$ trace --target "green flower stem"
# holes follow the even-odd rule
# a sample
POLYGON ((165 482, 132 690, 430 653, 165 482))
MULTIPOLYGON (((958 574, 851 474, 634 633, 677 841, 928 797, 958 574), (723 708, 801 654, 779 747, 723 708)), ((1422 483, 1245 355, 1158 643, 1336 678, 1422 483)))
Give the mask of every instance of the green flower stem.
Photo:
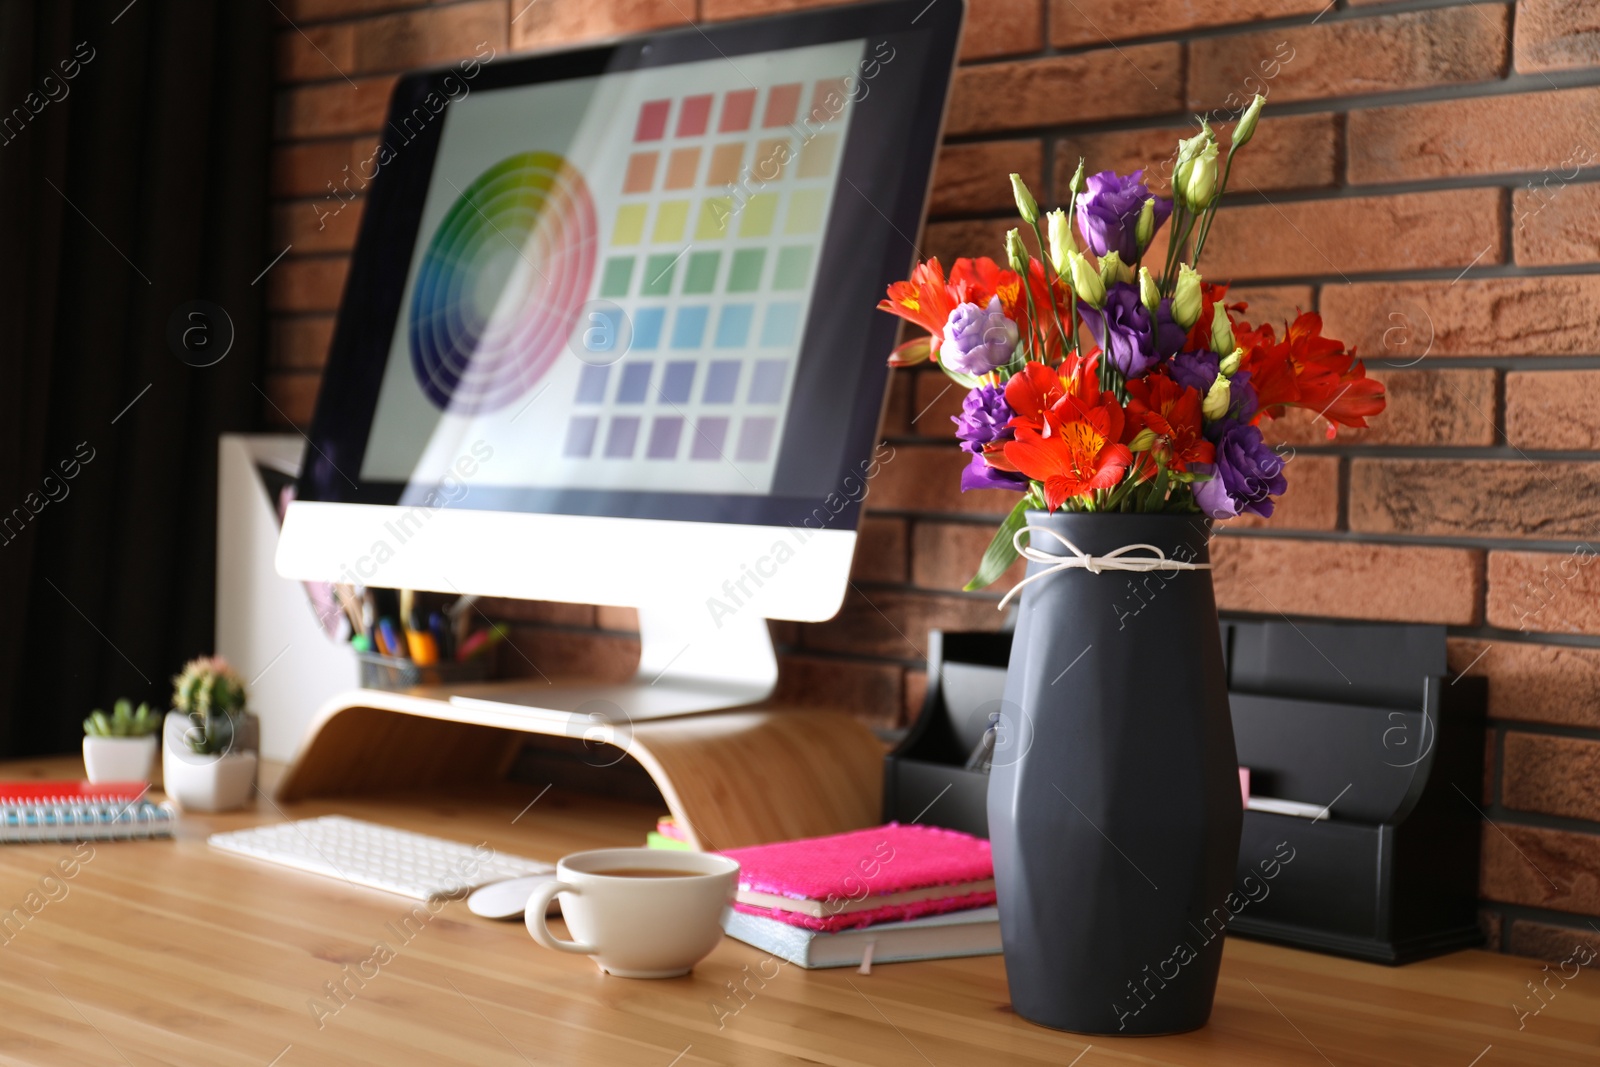
MULTIPOLYGON (((1046 249, 1049 247, 1036 217, 1032 224, 1041 252, 1040 259, 1042 271, 1049 294, 1053 319, 1063 344, 1063 356, 1071 344, 1071 340, 1067 335, 1054 300, 1053 286, 1051 282, 1052 267, 1046 249)), ((1071 292, 1070 284, 1063 282, 1071 292)), ((1055 277, 1060 280, 1058 271, 1055 277)))
POLYGON ((1194 254, 1191 261, 1191 268, 1196 270, 1217 209, 1226 190, 1235 148, 1230 146, 1215 198, 1207 212, 1203 227, 1198 237, 1194 254))

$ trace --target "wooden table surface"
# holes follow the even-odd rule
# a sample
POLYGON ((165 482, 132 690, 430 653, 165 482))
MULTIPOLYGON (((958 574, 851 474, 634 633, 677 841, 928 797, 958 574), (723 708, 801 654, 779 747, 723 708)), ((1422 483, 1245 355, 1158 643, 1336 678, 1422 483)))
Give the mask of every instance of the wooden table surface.
MULTIPOLYGON (((865 977, 850 969, 811 971, 777 966, 752 947, 727 939, 691 976, 662 982, 605 977, 586 959, 540 949, 518 924, 484 921, 453 900, 432 916, 402 898, 213 852, 204 842, 208 832, 335 811, 543 859, 588 847, 639 844, 655 819, 654 810, 586 797, 537 789, 491 786, 469 798, 435 796, 276 805, 262 797, 250 811, 224 816, 185 816, 174 841, 0 846, 0 980, 0 1062, 11 1064, 302 1066, 318 1064, 629 1065, 680 1067, 705 1064, 960 1065, 1007 1064, 1275 1067, 1488 1067, 1600 1065, 1600 963, 1585 968, 1519 1028, 1513 1002, 1531 1003, 1526 983, 1544 976, 1536 961, 1468 951, 1396 969, 1229 938, 1211 1025, 1193 1034, 1162 1038, 1087 1038, 1034 1027, 1011 1012, 1000 957, 881 966, 865 977), (354 974, 342 1001, 329 997, 329 986, 354 974), (57 861, 77 857, 71 877, 60 877, 57 861)), ((4 778, 76 776, 76 761, 52 760, 0 766, 4 778)))

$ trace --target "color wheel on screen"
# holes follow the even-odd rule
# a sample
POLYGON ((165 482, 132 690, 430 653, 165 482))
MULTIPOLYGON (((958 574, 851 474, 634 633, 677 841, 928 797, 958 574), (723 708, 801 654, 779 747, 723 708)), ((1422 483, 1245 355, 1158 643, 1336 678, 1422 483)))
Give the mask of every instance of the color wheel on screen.
POLYGON ((590 193, 580 173, 560 155, 530 151, 506 158, 483 172, 461 191, 430 239, 417 275, 410 310, 411 362, 419 387, 439 409, 467 415, 496 411, 530 391, 557 360, 577 322, 595 273, 597 218, 590 193))

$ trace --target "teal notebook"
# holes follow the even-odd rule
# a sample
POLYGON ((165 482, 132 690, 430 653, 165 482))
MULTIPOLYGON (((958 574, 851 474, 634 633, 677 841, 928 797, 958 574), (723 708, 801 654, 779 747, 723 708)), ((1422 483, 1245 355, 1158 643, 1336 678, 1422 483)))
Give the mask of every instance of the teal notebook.
POLYGON ((997 906, 989 906, 833 932, 821 932, 760 916, 731 910, 724 922, 724 931, 730 936, 807 969, 860 965, 870 944, 873 964, 1000 954, 1002 948, 997 906))
POLYGON ((0 843, 29 843, 147 839, 173 836, 177 814, 170 804, 159 804, 146 800, 100 803, 79 801, 64 804, 34 803, 8 803, 0 806, 0 843))

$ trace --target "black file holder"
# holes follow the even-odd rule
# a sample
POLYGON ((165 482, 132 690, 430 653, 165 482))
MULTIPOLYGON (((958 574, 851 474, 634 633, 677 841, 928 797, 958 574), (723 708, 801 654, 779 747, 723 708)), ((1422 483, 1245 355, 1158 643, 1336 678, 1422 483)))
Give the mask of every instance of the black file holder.
MULTIPOLYGON (((1477 909, 1485 692, 1481 678, 1447 678, 1445 629, 1438 626, 1344 622, 1317 623, 1225 617, 1222 626, 1239 763, 1251 769, 1252 793, 1326 807, 1326 814, 1314 819, 1257 811, 1245 812, 1236 886, 1253 873, 1258 881, 1228 925, 1235 934, 1389 964, 1402 963, 1481 943, 1477 909), (1278 859, 1275 878, 1261 882, 1260 861, 1278 859), (1282 842, 1293 848, 1293 859, 1282 863, 1282 842)), ((954 828, 986 837, 986 774, 963 767, 1002 697, 1010 634, 934 632, 930 635, 927 696, 922 712, 906 737, 885 760, 885 818, 954 828)))
POLYGON ((885 821, 918 822, 962 831, 987 838, 987 773, 963 767, 989 725, 989 712, 999 710, 1010 652, 1011 634, 1003 632, 944 632, 934 629, 929 635, 927 674, 928 686, 923 709, 902 742, 885 758, 885 821))

